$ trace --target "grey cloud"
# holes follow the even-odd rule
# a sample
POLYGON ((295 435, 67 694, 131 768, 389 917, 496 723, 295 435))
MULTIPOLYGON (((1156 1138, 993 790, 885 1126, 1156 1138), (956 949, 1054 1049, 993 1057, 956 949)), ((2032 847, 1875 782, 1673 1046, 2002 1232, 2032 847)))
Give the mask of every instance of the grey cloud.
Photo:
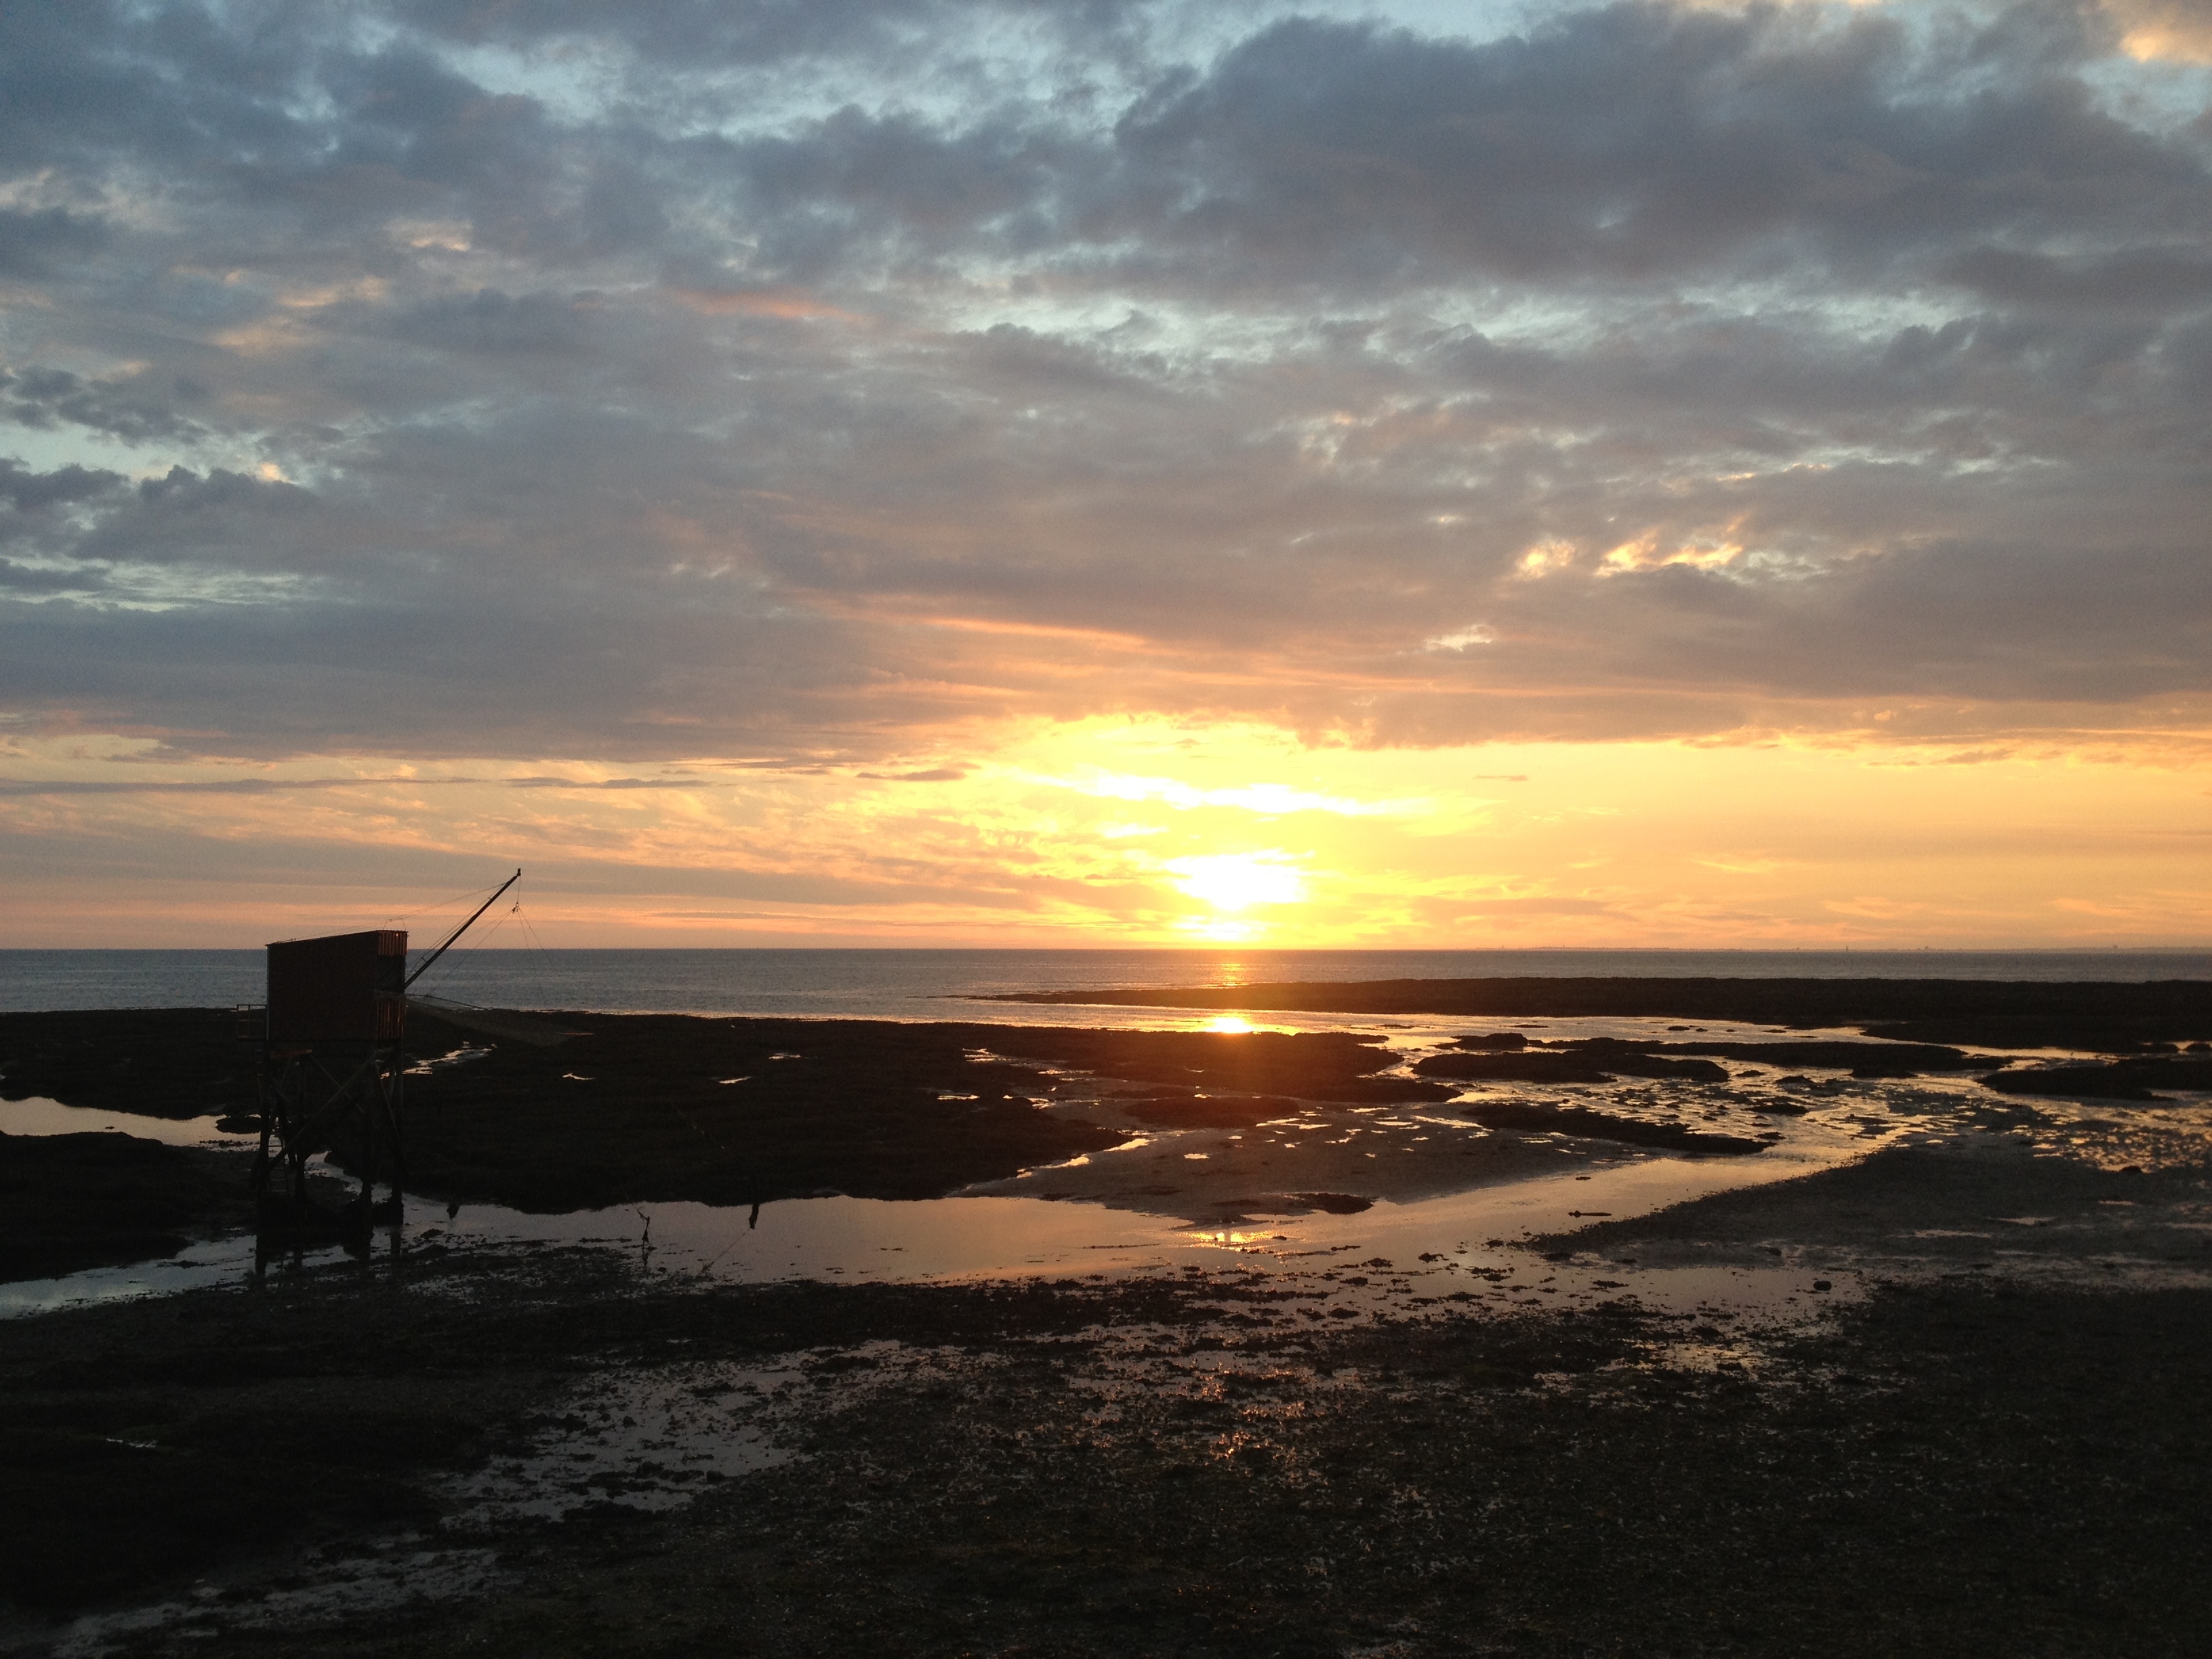
POLYGON ((16 423, 36 428, 76 425, 135 442, 160 438, 196 437, 203 431, 197 422, 177 413, 175 404, 195 400, 202 390, 189 376, 172 376, 166 384, 150 384, 144 380, 88 380, 67 370, 28 366, 12 373, 0 371, 0 410, 16 423))
POLYGON ((0 594, 19 596, 71 594, 79 596, 98 592, 107 585, 105 572, 81 568, 60 569, 29 565, 0 557, 0 594))
POLYGON ((400 13, 417 27, 471 43, 495 41, 525 46, 570 39, 616 40, 647 57, 683 64, 707 61, 754 63, 888 45, 944 18, 950 8, 928 5, 893 9, 877 0, 760 0, 734 6, 708 0, 647 0, 642 3, 608 3, 606 0, 533 0, 531 3, 488 5, 478 0, 410 0, 400 13))
POLYGON ((2200 309, 2212 303, 2212 260, 2197 249, 2141 249, 2101 258, 2067 259, 1984 246, 1966 250, 1944 267, 1941 274, 2003 304, 2142 313, 2151 315, 2200 309))
POLYGON ((101 0, 68 6, 11 6, 0 12, 0 163, 29 171, 42 166, 80 164, 117 155, 139 155, 175 165, 307 149, 311 129, 283 107, 311 58, 311 33, 330 17, 321 8, 258 8, 230 27, 204 6, 173 3, 142 8, 101 0))
MULTIPOLYGON (((338 596, 108 614, 64 601, 0 608, 0 708, 70 709, 168 732, 179 748, 214 743, 228 752, 271 755, 337 749, 436 756, 560 752, 653 756, 752 750, 794 726, 835 729, 873 672, 854 641, 802 617, 781 623, 684 611, 659 596, 623 595, 616 579, 581 595, 505 569, 428 585, 398 574, 386 588, 363 568, 338 596)), ((890 728, 850 744, 859 753, 896 748, 899 733, 890 728)))
POLYGON ((1147 14, 1164 9, 1151 0, 1064 0, 1044 6, 1017 0, 526 0, 525 3, 485 4, 483 0, 402 0, 397 14, 428 34, 476 44, 496 43, 526 49, 583 45, 621 49, 656 67, 783 66, 808 58, 879 64, 911 72, 916 60, 980 30, 1010 27, 1045 31, 1066 50, 1097 56, 1141 55, 1139 32, 1147 14))
POLYGON ((540 292, 515 296, 487 287, 467 297, 428 301, 398 320, 394 330, 402 338, 448 349, 497 353, 556 353, 574 351, 582 345, 588 299, 540 292))
POLYGON ((539 261, 589 257, 651 241, 663 227, 653 185, 631 166, 622 130, 595 134, 595 142, 580 147, 555 126, 538 101, 521 94, 491 93, 418 51, 398 49, 332 60, 325 80, 344 112, 331 153, 289 158, 270 183, 311 194, 325 211, 356 206, 348 197, 323 194, 323 181, 333 175, 389 180, 384 201, 374 191, 360 207, 390 211, 408 206, 458 212, 470 219, 477 243, 539 261))
MULTIPOLYGON (((225 251, 235 254, 282 231, 268 217, 281 215, 314 236, 328 236, 402 212, 459 212, 471 218, 478 242, 532 255, 580 257, 650 239, 661 228, 651 185, 628 161, 617 134, 601 134, 583 152, 566 144, 535 99, 487 91, 404 40, 368 53, 351 47, 349 23, 368 16, 318 7, 257 9, 248 15, 176 3, 148 9, 92 4, 73 9, 10 8, 0 27, 0 162, 25 173, 65 168, 92 191, 110 166, 149 163, 173 175, 185 200, 203 213, 227 216, 246 239, 225 251)), ((298 255, 279 241, 270 252, 298 255)))
POLYGON ((1701 683, 1741 696, 1778 695, 1824 698, 1898 695, 2113 704, 2166 693, 2212 689, 2205 653, 2212 642, 2212 570, 2197 550, 2101 550, 2087 558, 2029 546, 1928 546, 1850 562, 1814 580, 1769 589, 1680 567, 1612 580, 1641 592, 1595 592, 1585 599, 1600 614, 1582 623, 1584 640, 1618 639, 1614 650, 1584 643, 1574 659, 1584 684, 1595 674, 1619 684, 1701 683), (1632 633, 1617 624, 1632 607, 1638 625, 1632 633))
POLYGON ((398 783, 414 784, 417 781, 392 778, 283 780, 247 778, 179 781, 0 779, 0 796, 18 797, 125 794, 187 794, 255 795, 398 783))
POLYGON ((45 445, 94 434, 140 446, 141 486, 89 465, 0 476, 45 563, 12 565, 0 616, 0 701, 57 723, 103 719, 227 751, 755 757, 758 769, 881 768, 940 749, 914 733, 993 715, 1164 708, 1416 743, 1502 732, 1711 731, 1774 701, 1903 696, 2105 702, 2204 691, 2212 197, 2197 140, 2111 113, 2082 73, 2108 37, 2067 6, 2027 3, 1976 22, 1624 7, 1562 12, 1487 42, 1298 18, 1255 29, 1212 62, 1174 61, 1170 8, 542 3, 256 14, 173 6, 0 12, 0 165, 41 204, 0 223, 33 250, 20 277, 46 301, 0 400, 45 445), (1638 542, 1744 547, 1727 569, 1595 573, 1604 551, 1638 542), (127 565, 174 576, 168 611, 121 612, 70 600, 127 565), (989 30, 1033 27, 1051 42, 994 81, 989 30), (519 80, 484 85, 454 41, 519 52, 519 80), (1480 622, 1499 641, 1449 660, 1419 641, 1480 622), (1516 566, 1547 538, 1576 556, 1538 580, 1516 566), (556 97, 558 65, 582 62, 592 96, 556 97), (1104 60, 1138 94, 1102 104, 1104 60), (161 214, 115 210, 146 179, 161 214), (300 485, 248 476, 266 455, 300 485))
POLYGON ((336 516, 312 493, 289 483, 254 477, 218 467, 199 474, 179 465, 160 477, 143 480, 94 520, 70 550, 86 559, 301 571, 325 568, 351 548, 333 545, 336 516))
POLYGON ((1168 75, 1103 138, 996 109, 961 128, 850 108, 790 134, 732 145, 729 161, 760 225, 762 263, 801 279, 867 253, 938 254, 963 245, 1003 255, 1053 256, 1073 276, 1091 262, 1130 284, 1237 292, 1260 287, 1358 293, 1494 276, 1635 279, 1670 270, 1711 270, 1750 254, 1783 271, 1813 252, 1864 280, 1967 234, 2157 238, 2205 224, 2202 158, 2102 113, 2072 71, 2100 42, 2066 7, 2019 8, 1992 26, 1930 45, 1888 18, 1815 28, 1780 10, 1730 15, 1628 4, 1570 14, 1524 36, 1479 45, 1302 18, 1264 29, 1201 74, 1168 75))
POLYGON ((386 775, 295 779, 250 778, 201 780, 0 780, 0 796, 46 796, 164 793, 268 795, 295 792, 374 787, 432 789, 495 783, 505 788, 621 791, 695 788, 712 786, 716 781, 701 778, 574 780, 550 776, 531 776, 491 780, 465 776, 386 775))
POLYGON ((2144 235, 2205 222, 2204 172, 2198 158, 2100 115, 2069 70, 2083 46, 2055 13, 2043 15, 2055 38, 2021 40, 2020 13, 1952 50, 1916 52, 1900 23, 1878 17, 1813 34, 1781 11, 1723 14, 1620 5, 1570 15, 1528 36, 1478 46, 1304 21, 1282 23, 1239 48, 1201 82, 1125 121, 1120 140, 1152 174, 1157 227, 1217 264, 1231 257, 1261 271, 1291 265, 1351 281, 1448 279, 1471 264, 1513 276, 1712 267, 1752 240, 1798 232, 1847 268, 1990 227, 2144 235), (1979 97, 1957 97, 1960 82, 1979 82, 1979 97))
MULTIPOLYGON (((1301 18, 1267 27, 1201 71, 1165 70, 1110 131, 1066 119, 1020 88, 951 124, 888 104, 735 139, 654 126, 645 98, 588 130, 562 124, 532 96, 489 91, 438 58, 440 35, 543 47, 582 34, 656 58, 653 41, 686 40, 656 71, 664 94, 696 70, 916 37, 911 14, 861 4, 798 8, 416 7, 398 14, 427 32, 365 53, 301 23, 246 39, 187 6, 164 10, 158 27, 112 15, 104 52, 79 33, 18 25, 21 89, 46 118, 21 130, 22 163, 142 153, 201 164, 197 191, 228 190, 234 209, 296 207, 330 228, 406 210, 463 213, 479 243, 544 264, 650 251, 674 261, 713 257, 700 215, 738 216, 751 275, 767 281, 859 276, 846 262, 982 252, 1139 285, 1376 290, 1492 275, 1628 278, 1718 265, 1752 249, 1787 264, 1815 246, 1838 268, 1866 270, 1969 234, 2164 240, 2205 223, 2202 157, 2103 114, 2073 71, 2103 40, 2067 6, 2019 6, 1988 27, 1922 39, 1888 18, 1812 26, 1782 10, 1729 15, 1635 4, 1566 14, 1522 35, 1479 44, 1301 18), (332 112, 311 119, 293 94, 310 88, 332 112)), ((1138 10, 1070 7, 1047 13, 1074 41, 1127 34, 1138 10)), ((1003 17, 995 6, 935 9, 945 42, 1003 17)))
POLYGON ((0 275, 45 275, 58 263, 98 251, 106 241, 106 226, 97 217, 72 214, 59 206, 36 211, 0 209, 0 275))
POLYGON ((951 342, 953 349, 964 351, 971 372, 1040 397, 1064 398, 1103 393, 1146 395, 1159 392, 1159 373, 1165 366, 1157 359, 1085 348, 1013 325, 1000 323, 978 335, 951 342))
POLYGON ((54 505, 76 503, 102 495, 124 482, 119 474, 71 464, 40 474, 10 459, 0 458, 0 495, 6 497, 18 514, 34 514, 54 505))

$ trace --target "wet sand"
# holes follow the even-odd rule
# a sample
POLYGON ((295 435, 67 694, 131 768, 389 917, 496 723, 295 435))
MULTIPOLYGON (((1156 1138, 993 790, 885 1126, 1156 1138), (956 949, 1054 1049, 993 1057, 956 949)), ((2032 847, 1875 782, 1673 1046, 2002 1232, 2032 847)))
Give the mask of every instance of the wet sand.
MULTIPOLYGON (((1699 1047, 1731 1062, 1676 1053, 1697 1037, 1570 1038, 1506 1054, 1455 1046, 1492 1038, 1432 1032, 1203 1033, 1028 1026, 563 1014, 576 1036, 554 1048, 487 1040, 417 1016, 404 1115, 408 1189, 446 1201, 553 1214, 688 1201, 744 1208, 829 1194, 912 1200, 957 1193, 1100 1205, 1208 1227, 1365 1210, 1658 1153, 1753 1159, 1771 1147, 1840 1157, 1863 1134, 1855 1115, 1956 1110, 1954 1097, 1786 1070, 1799 1064, 1887 1078, 1984 1063, 1955 1050, 1832 1041, 1784 1044, 1706 1036, 1699 1047)), ((87 1016, 16 1016, 1 1034, 16 1052, 0 1089, 41 1086, 70 1103, 111 1103, 116 1070, 153 1070, 189 1050, 193 1023, 175 1012, 111 1015, 102 1040, 87 1016)), ((19 1237, 46 1228, 54 1261, 81 1267, 129 1259, 123 1241, 143 1231, 137 1202, 88 1165, 44 1170, 41 1200, 11 1211, 19 1237), (71 1216, 81 1255, 68 1263, 55 1217, 71 1216), (98 1243, 102 1213, 117 1240, 98 1243)), ((179 1114, 207 1105, 207 1091, 169 1089, 148 1103, 179 1114)), ((335 1169, 362 1174, 358 1149, 340 1135, 328 1153, 335 1169)), ((233 1029, 228 1012, 198 1017, 205 1044, 233 1029)), ((252 1127, 234 1094, 228 1122, 252 1127)))
POLYGON ((24 1609, 0 1634, 5 1650, 128 1654, 582 1653, 1516 1654, 2185 1653, 2211 1616, 2201 1387, 2212 1358, 2212 1291, 2087 1291, 1943 1282, 1881 1291, 1823 1322, 1772 1324, 1718 1305, 1667 1316, 1621 1296, 1584 1310, 1471 1314, 1417 1263, 1367 1263, 1307 1283, 1226 1273, 1098 1285, 697 1288, 592 1252, 416 1262, 406 1278, 325 1273, 258 1296, 211 1294, 33 1321, 0 1352, 6 1591, 24 1609))
MULTIPOLYGON (((2073 1109, 2055 1085, 2156 1103, 2148 1084, 2203 1083, 2208 1065, 2195 1056, 2142 1055, 2104 1066, 2059 1065, 1953 1048, 1613 1019, 1595 1036, 1571 1021, 1510 1029, 1236 1033, 572 1013, 559 1018, 576 1036, 554 1048, 485 1039, 418 1015, 405 1117, 408 1189, 439 1200, 552 1215, 686 1202, 744 1208, 830 1194, 898 1201, 967 1194, 1101 1206, 1206 1229, 1365 1210, 1656 1157, 1834 1163, 1910 1130, 1947 1133, 2055 1121, 2073 1109)), ((127 1261, 240 1221, 246 1160, 97 1135, 63 1145, 0 1136, 0 1213, 21 1276, 127 1261)), ((192 1112, 226 1109, 232 1127, 252 1128, 228 1011, 121 1012, 99 1015, 13 1015, 0 1020, 8 1097, 40 1088, 86 1109, 127 1102, 183 1123, 192 1112), (116 1079, 153 1076, 194 1060, 229 1072, 131 1095, 116 1079)), ((334 1172, 362 1169, 343 1137, 329 1150, 334 1172)))

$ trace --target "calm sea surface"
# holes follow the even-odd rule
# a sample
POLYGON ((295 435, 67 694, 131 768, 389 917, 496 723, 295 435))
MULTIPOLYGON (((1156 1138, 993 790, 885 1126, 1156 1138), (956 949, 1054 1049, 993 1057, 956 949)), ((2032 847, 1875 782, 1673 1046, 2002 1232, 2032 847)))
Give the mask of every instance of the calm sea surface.
MULTIPOLYGON (((2021 952, 1435 951, 1012 950, 484 949, 450 953, 416 988, 478 1006, 582 1010, 1067 1023, 1075 1011, 977 1002, 996 993, 1310 981, 1513 976, 1901 977, 2134 981, 2212 978, 2212 952, 2042 951, 2021 952)), ((260 951, 0 950, 0 1011, 222 1006, 262 1000, 264 957, 260 951)), ((1158 1011, 1090 1008, 1079 1017, 1089 1024, 1161 1024, 1158 1011)))

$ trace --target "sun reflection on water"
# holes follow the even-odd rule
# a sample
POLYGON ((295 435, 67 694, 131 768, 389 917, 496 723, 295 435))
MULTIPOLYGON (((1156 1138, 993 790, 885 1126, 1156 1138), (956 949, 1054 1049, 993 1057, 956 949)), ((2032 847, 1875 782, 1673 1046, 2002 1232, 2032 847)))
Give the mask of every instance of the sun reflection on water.
POLYGON ((1284 1241, 1287 1236, 1277 1232, 1224 1230, 1200 1230, 1182 1234, 1183 1242, 1193 1246, 1219 1248, 1249 1251, 1260 1249, 1272 1243, 1284 1241))

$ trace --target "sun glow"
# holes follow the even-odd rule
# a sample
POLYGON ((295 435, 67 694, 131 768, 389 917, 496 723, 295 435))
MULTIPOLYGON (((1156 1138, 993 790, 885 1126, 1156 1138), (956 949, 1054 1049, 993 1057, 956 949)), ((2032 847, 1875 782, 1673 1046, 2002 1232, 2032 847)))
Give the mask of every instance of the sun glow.
MULTIPOLYGON (((980 733, 864 766, 457 760, 404 768, 333 755, 251 764, 174 763, 144 738, 15 737, 0 714, 0 835, 52 848, 137 834, 191 845, 211 874, 86 886, 63 860, 50 882, 10 884, 7 943, 207 945, 370 927, 410 905, 360 872, 401 823, 421 856, 441 860, 509 845, 550 886, 531 909, 549 945, 1189 945, 1218 949, 1603 946, 2184 944, 2212 933, 2212 892, 2203 867, 2205 739, 2147 753, 2070 751, 1999 738, 1969 750, 1898 739, 1815 744, 1771 733, 1735 744, 1510 743, 1425 750, 1315 744, 1261 727, 1115 718, 980 733), (265 848, 311 848, 317 878, 242 903, 252 860, 265 848), (1141 788, 1086 788, 1102 779, 1139 780, 1141 788)), ((1229 961, 1225 983, 1268 971, 1229 961)))
POLYGON ((1170 860, 1166 866, 1177 874, 1176 890, 1222 912, 1238 913, 1259 904, 1285 904, 1303 902, 1307 896, 1304 874, 1290 862, 1288 855, 1276 852, 1193 856, 1170 860))

